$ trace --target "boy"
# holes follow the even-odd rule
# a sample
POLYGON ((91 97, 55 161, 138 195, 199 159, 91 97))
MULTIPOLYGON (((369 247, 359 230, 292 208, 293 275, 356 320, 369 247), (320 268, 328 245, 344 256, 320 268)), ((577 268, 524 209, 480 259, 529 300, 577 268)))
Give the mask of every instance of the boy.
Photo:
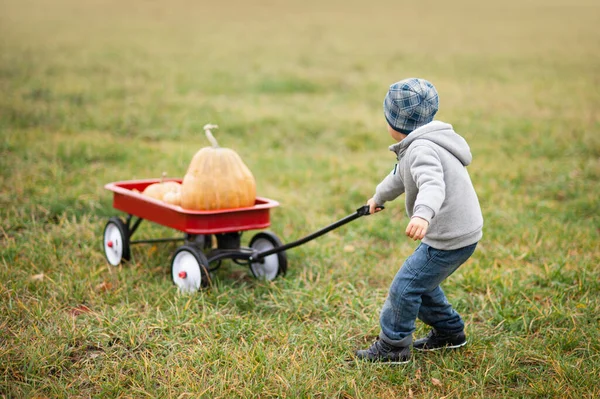
POLYGON ((482 235, 483 220, 478 199, 466 168, 472 160, 469 146, 463 138, 454 132, 451 125, 433 119, 438 109, 438 93, 431 83, 423 79, 409 78, 391 85, 384 101, 384 113, 388 126, 388 132, 397 143, 389 147, 397 156, 398 161, 392 172, 376 187, 375 195, 367 201, 371 213, 379 211, 379 207, 405 193, 407 213, 410 219, 405 232, 408 237, 421 242, 412 255, 408 257, 394 278, 380 315, 381 332, 378 340, 367 349, 355 352, 358 359, 393 363, 405 363, 410 360, 412 339, 417 317, 432 328, 427 337, 414 341, 413 348, 417 350, 434 350, 444 348, 457 348, 466 344, 463 320, 447 301, 440 284, 471 256, 482 235))

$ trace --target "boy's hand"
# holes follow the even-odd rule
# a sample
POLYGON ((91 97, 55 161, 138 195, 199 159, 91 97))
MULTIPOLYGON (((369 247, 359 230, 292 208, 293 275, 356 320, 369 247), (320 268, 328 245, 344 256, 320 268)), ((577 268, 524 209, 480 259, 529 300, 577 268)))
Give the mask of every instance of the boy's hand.
POLYGON ((406 229, 406 235, 414 240, 419 240, 423 239, 427 231, 429 224, 426 220, 418 217, 412 217, 406 229))
POLYGON ((369 205, 370 213, 371 214, 378 212, 382 210, 382 208, 377 204, 376 203, 373 198, 371 198, 367 201, 367 205, 369 205))

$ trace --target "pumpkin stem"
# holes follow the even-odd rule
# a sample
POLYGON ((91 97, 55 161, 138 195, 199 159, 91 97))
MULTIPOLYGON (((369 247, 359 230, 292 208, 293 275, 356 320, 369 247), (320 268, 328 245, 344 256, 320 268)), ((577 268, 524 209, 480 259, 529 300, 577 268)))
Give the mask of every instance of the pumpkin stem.
POLYGON ((211 143, 214 149, 219 147, 218 143, 213 135, 211 131, 211 129, 217 129, 219 125, 207 124, 202 128, 206 131, 205 132, 206 136, 211 143))

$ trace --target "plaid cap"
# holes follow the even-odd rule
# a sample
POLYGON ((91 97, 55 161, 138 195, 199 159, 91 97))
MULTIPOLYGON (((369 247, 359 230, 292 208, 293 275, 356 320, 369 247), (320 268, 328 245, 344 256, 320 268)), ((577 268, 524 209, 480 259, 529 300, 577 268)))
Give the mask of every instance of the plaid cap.
POLYGON ((438 94, 434 86, 427 80, 416 78, 408 78, 391 85, 383 103, 384 113, 386 119, 389 125, 395 130, 404 134, 408 134, 419 127, 432 121, 438 110, 439 103, 438 94))

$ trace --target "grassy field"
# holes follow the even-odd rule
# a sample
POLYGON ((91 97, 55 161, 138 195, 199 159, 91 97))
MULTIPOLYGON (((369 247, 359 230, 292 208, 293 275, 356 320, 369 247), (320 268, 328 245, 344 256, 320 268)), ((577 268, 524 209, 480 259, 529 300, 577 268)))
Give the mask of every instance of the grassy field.
MULTIPOLYGON (((110 397, 221 398, 591 398, 600 397, 600 3, 591 0, 411 2, 384 0, 225 1, 0 0, 0 398, 110 397), (236 150, 256 176, 259 194, 282 203, 271 214, 271 229, 287 243, 342 218, 364 203, 395 162, 381 109, 388 84, 413 75, 433 81, 440 94, 439 120, 450 122, 470 143, 475 160, 469 169, 485 215, 484 237, 472 259, 443 284, 447 295, 466 321, 470 344, 458 352, 416 355, 408 366, 394 367, 346 362, 353 351, 369 344, 378 333, 378 313, 395 272, 416 245, 402 234, 406 225, 403 198, 388 204, 385 212, 359 220, 288 252, 289 273, 271 284, 252 279, 246 269, 227 261, 215 274, 211 289, 192 295, 179 295, 170 278, 170 259, 178 244, 140 245, 132 248, 132 263, 115 268, 107 265, 102 250, 102 231, 108 218, 119 214, 103 185, 111 181, 184 175, 193 154, 206 144, 201 127, 209 122, 221 125, 216 134, 222 145, 236 150)), ((147 222, 136 234, 141 238, 173 237, 177 232, 147 222)), ((420 323, 416 335, 428 332, 420 323)))

